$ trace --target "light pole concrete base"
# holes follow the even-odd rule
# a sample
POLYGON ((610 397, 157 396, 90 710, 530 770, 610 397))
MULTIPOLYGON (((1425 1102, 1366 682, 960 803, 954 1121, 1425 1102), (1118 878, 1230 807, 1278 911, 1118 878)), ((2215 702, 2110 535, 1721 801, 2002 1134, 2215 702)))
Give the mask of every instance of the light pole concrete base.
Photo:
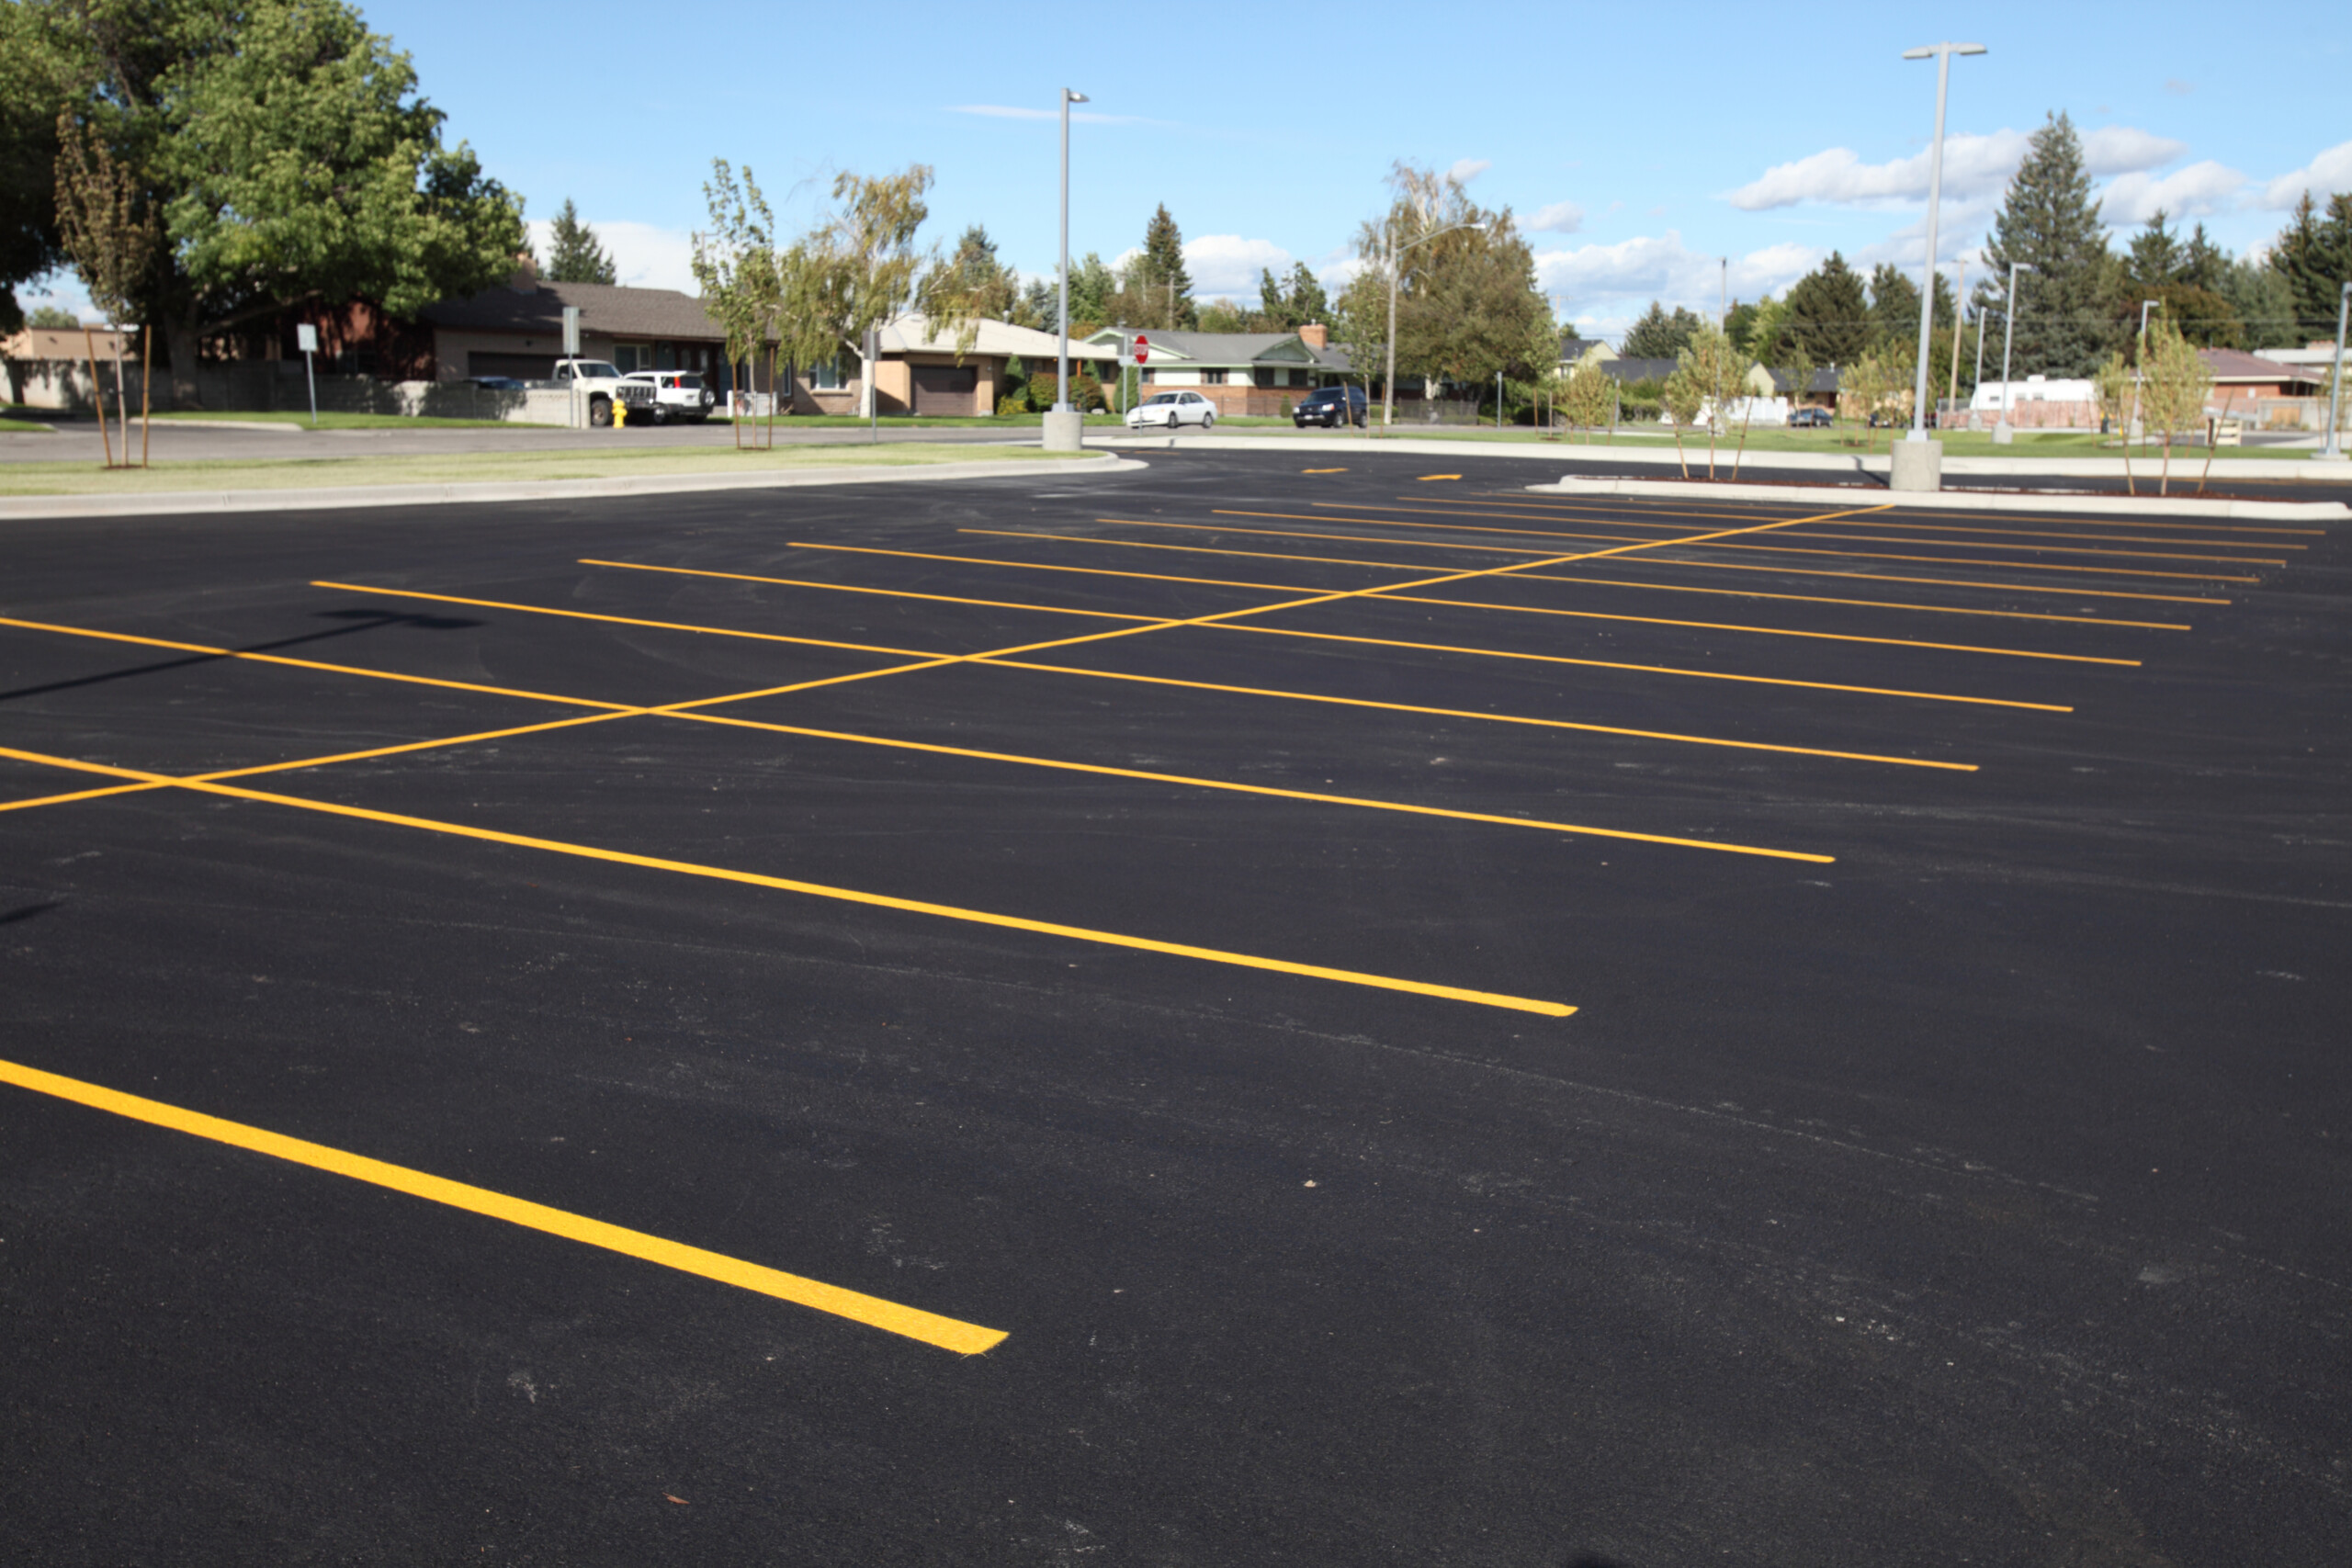
POLYGON ((1941 443, 1937 441, 1914 441, 1906 438, 1893 443, 1889 484, 1891 490, 1901 491, 1935 491, 1940 490, 1941 443))
POLYGON ((1049 411, 1043 415, 1043 447, 1048 451, 1077 451, 1082 449, 1083 415, 1074 411, 1049 411))
POLYGON ((1997 445, 2010 445, 2014 443, 2015 435, 2015 428, 2004 420, 1996 423, 1992 433, 1992 441, 1997 445))

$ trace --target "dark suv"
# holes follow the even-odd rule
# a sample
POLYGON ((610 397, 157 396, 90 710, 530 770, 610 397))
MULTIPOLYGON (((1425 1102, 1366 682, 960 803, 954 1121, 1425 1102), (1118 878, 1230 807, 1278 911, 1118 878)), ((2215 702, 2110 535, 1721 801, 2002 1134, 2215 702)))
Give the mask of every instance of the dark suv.
POLYGON ((1348 423, 1363 427, 1368 424, 1368 410, 1365 391, 1358 386, 1322 388, 1310 393, 1295 407, 1293 414, 1295 428, 1316 423, 1328 428, 1348 423))

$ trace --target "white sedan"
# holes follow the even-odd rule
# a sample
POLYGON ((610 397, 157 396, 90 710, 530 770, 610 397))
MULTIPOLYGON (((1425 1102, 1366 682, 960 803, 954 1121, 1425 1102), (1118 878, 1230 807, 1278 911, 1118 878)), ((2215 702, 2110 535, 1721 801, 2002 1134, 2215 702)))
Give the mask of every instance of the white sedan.
POLYGON ((1172 431, 1183 424, 1198 424, 1204 431, 1214 427, 1216 418, 1215 405, 1200 393, 1188 391, 1163 391, 1153 394, 1129 412, 1125 419, 1129 428, 1137 430, 1157 425, 1172 431))

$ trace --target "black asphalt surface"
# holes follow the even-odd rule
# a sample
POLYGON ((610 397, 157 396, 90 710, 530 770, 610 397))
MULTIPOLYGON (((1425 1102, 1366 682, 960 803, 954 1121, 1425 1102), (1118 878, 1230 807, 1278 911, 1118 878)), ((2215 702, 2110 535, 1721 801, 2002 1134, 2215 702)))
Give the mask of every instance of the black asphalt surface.
POLYGON ((62 762, 184 778, 609 714, 550 701, 669 705, 1131 627, 1134 635, 1015 656, 1079 673, 962 660, 700 709, 768 728, 641 714, 231 780, 274 801, 170 787, 0 811, 0 1060, 582 1215, 1007 1334, 973 1354, 13 1083, 0 1083, 0 1508, 12 1561, 44 1563, 1796 1564, 2340 1564, 2352 1556, 2346 1026, 2352 584, 2346 527, 1889 512, 1752 533, 1821 510, 1529 497, 1520 461, 1174 450, 1135 475, 322 514, 6 524, 0 542, 0 807, 127 782, 62 762), (1578 1010, 1566 1016, 699 874, 699 867, 1578 1010), (1352 591, 1517 565, 1524 571, 1304 605, 1212 627, 1052 615, 1024 605, 1185 618, 1352 591), (1562 830, 1560 825, 1835 858, 1826 863, 1562 830))

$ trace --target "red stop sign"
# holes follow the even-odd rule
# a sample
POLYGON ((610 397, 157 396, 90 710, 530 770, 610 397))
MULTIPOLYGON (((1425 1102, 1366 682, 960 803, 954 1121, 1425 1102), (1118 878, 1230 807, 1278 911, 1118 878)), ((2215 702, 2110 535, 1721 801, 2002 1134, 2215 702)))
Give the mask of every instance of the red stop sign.
POLYGON ((1148 336, 1138 333, 1135 340, 1134 346, 1134 361, 1139 366, 1148 361, 1148 336))

